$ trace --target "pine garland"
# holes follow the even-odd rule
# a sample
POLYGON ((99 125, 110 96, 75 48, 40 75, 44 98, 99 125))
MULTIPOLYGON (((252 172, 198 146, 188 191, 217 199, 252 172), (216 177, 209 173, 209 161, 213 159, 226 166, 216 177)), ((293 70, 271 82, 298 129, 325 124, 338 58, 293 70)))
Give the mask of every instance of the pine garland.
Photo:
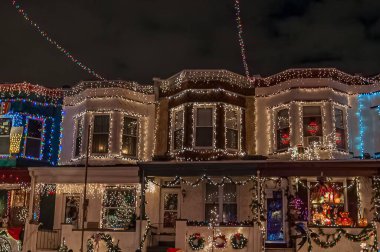
POLYGON ((121 250, 117 243, 116 245, 113 244, 111 235, 103 233, 96 233, 98 234, 93 234, 87 241, 87 252, 94 252, 94 241, 97 240, 102 240, 106 242, 107 252, 121 252, 121 250))

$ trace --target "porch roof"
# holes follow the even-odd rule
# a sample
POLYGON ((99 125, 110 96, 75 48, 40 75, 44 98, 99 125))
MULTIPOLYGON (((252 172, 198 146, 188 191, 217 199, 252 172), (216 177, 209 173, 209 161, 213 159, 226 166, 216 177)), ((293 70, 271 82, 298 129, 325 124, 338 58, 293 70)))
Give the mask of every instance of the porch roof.
POLYGON ((211 176, 239 176, 256 175, 259 170, 261 175, 266 177, 285 176, 321 176, 322 171, 324 176, 338 176, 342 177, 353 176, 369 176, 380 175, 380 160, 330 160, 308 161, 272 160, 238 160, 230 161, 226 160, 224 161, 199 161, 195 162, 169 161, 162 161, 144 162, 138 163, 139 167, 143 171, 145 176, 171 177, 176 176, 200 176, 205 174, 211 176))

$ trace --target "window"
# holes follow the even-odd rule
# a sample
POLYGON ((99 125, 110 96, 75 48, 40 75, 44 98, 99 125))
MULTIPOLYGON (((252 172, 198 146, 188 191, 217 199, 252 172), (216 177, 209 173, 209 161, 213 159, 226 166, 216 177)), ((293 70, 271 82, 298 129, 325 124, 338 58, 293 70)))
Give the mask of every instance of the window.
POLYGON ((267 242, 285 242, 284 229, 284 224, 283 201, 283 190, 275 191, 271 191, 267 193, 266 197, 267 213, 267 242))
POLYGON ((234 110, 227 110, 225 115, 226 125, 226 148, 233 149, 239 149, 239 125, 239 115, 238 111, 234 110))
POLYGON ((138 135, 138 120, 134 118, 126 117, 124 117, 124 123, 122 141, 122 154, 124 155, 136 157, 137 155, 138 135))
POLYGON ((346 139, 345 135, 345 131, 343 115, 343 110, 336 108, 334 108, 335 116, 335 143, 338 150, 345 150, 346 148, 346 144, 345 139, 346 139))
POLYGON ((205 212, 205 217, 206 221, 229 222, 237 222, 237 204, 236 189, 236 185, 231 183, 227 183, 223 186, 219 187, 215 185, 210 184, 206 184, 205 212))
POLYGON ((213 109, 211 108, 197 108, 196 111, 196 116, 195 137, 195 146, 200 147, 212 147, 213 145, 213 109))
POLYGON ((77 157, 81 154, 82 137, 83 135, 83 119, 82 117, 78 117, 76 121, 76 128, 75 145, 75 151, 74 156, 77 157))
POLYGON ((64 213, 65 211, 64 218, 64 223, 68 224, 72 224, 73 226, 78 227, 79 213, 80 199, 80 195, 66 195, 65 200, 65 204, 64 213))
POLYGON ((134 226, 136 218, 135 214, 136 208, 136 193, 135 188, 114 188, 110 187, 106 188, 103 199, 103 213, 102 228, 128 228, 134 226))
POLYGON ((28 119, 27 126, 26 140, 25 147, 25 156, 28 157, 36 158, 36 159, 40 158, 40 154, 42 145, 43 120, 32 119, 28 119))
POLYGON ((0 154, 9 154, 10 152, 10 133, 12 125, 12 120, 9 118, 0 118, 0 154))
POLYGON ((305 141, 305 146, 310 146, 313 142, 317 142, 322 143, 322 124, 321 107, 319 106, 304 106, 303 109, 303 134, 305 141))
POLYGON ((290 132, 289 113, 289 109, 282 109, 278 111, 277 112, 275 128, 276 126, 276 143, 277 149, 278 151, 283 150, 287 150, 290 146, 290 132))
POLYGON ((173 149, 175 150, 179 150, 183 148, 184 136, 184 110, 174 111, 174 116, 173 135, 173 149))
POLYGON ((110 118, 109 115, 98 115, 94 117, 93 133, 92 144, 92 153, 97 153, 101 154, 104 153, 108 153, 108 149, 109 129, 109 122, 110 118))

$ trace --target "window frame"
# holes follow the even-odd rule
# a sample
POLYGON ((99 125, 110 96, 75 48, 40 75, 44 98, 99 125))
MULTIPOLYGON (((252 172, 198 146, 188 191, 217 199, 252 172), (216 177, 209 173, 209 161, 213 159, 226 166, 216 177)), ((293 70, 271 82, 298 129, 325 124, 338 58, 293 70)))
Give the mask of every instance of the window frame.
POLYGON ((193 148, 196 149, 215 149, 216 133, 215 127, 216 119, 216 105, 204 105, 198 104, 200 105, 194 105, 193 112, 193 118, 194 122, 193 123, 193 148), (197 132, 197 128, 212 128, 212 145, 210 146, 199 146, 195 144, 197 144, 196 137, 197 132), (197 113, 198 109, 211 109, 212 111, 212 125, 210 126, 197 126, 197 124, 198 118, 197 120, 198 115, 197 113))
POLYGON ((111 148, 110 139, 112 136, 112 126, 111 113, 96 113, 91 116, 91 133, 90 144, 91 142, 90 151, 91 155, 102 156, 103 156, 107 155, 111 153, 111 148), (106 145, 108 151, 106 152, 93 152, 94 137, 95 123, 95 117, 97 116, 108 116, 109 120, 109 124, 108 131, 107 133, 103 132, 98 132, 95 134, 103 135, 107 134, 108 136, 108 140, 106 145))
POLYGON ((224 205, 236 205, 236 219, 238 222, 239 218, 239 203, 238 205, 239 199, 239 189, 238 185, 235 184, 235 194, 236 194, 235 198, 235 202, 231 201, 225 201, 224 198, 225 197, 224 192, 224 187, 222 186, 216 186, 218 190, 217 201, 217 202, 208 201, 207 198, 207 185, 209 185, 214 186, 214 185, 206 183, 204 185, 204 194, 203 192, 204 198, 203 204, 204 210, 203 212, 204 216, 203 220, 207 221, 206 205, 211 204, 216 206, 218 210, 218 213, 219 217, 218 222, 225 222, 225 220, 223 220, 223 217, 224 205))
POLYGON ((120 152, 122 156, 127 157, 133 158, 137 158, 139 157, 139 153, 140 147, 139 149, 140 131, 140 127, 141 125, 140 118, 126 114, 123 114, 122 117, 123 122, 120 135, 121 137, 120 142, 121 140, 120 152), (123 142, 124 135, 126 137, 136 138, 136 144, 135 148, 136 150, 136 154, 134 155, 124 154, 123 151, 124 140, 123 142), (126 134, 124 134, 124 128, 125 126, 126 118, 136 120, 137 126, 136 130, 136 134, 135 136, 126 134))
POLYGON ((277 152, 286 152, 292 145, 292 129, 291 114, 290 116, 291 111, 289 106, 283 106, 285 107, 280 107, 274 110, 273 117, 273 124, 274 130, 273 135, 274 139, 274 151, 277 152), (289 142, 289 147, 279 148, 278 139, 279 136, 278 135, 279 130, 281 130, 285 129, 288 128, 289 130, 289 138, 290 136, 289 142), (284 111, 282 110, 287 110, 288 112, 288 127, 280 128, 278 124, 278 115, 280 111, 284 111))
POLYGON ((45 119, 43 118, 30 117, 26 117, 26 124, 24 138, 23 155, 25 158, 38 160, 42 160, 43 158, 43 152, 45 136, 44 137, 45 127, 45 119), (33 139, 37 140, 37 138, 40 142, 39 157, 37 158, 31 156, 27 156, 26 154, 26 150, 27 144, 28 139, 33 139), (41 136, 40 138, 28 137, 29 129, 29 121, 32 120, 40 121, 42 126, 41 131, 41 136))
POLYGON ((173 108, 171 112, 172 119, 171 132, 171 151, 173 151, 173 152, 182 150, 184 148, 185 130, 184 122, 185 120, 185 111, 183 106, 181 106, 179 107, 173 108), (181 148, 178 148, 180 149, 175 148, 175 132, 182 130, 182 133, 181 148), (183 117, 182 118, 182 128, 178 129, 176 129, 176 114, 178 113, 182 113, 183 117))
POLYGON ((348 149, 348 124, 346 118, 347 120, 347 111, 345 108, 338 106, 334 105, 332 109, 333 109, 333 118, 334 142, 335 148, 339 151, 347 151, 348 149), (338 148, 337 144, 336 143, 336 133, 337 129, 343 130, 344 134, 344 148, 338 148), (343 128, 338 128, 336 124, 336 110, 338 110, 342 111, 342 120, 343 128))
POLYGON ((107 209, 118 209, 123 208, 119 205, 116 207, 109 207, 105 206, 105 199, 104 199, 107 193, 107 190, 116 191, 122 191, 133 190, 134 196, 134 205, 132 206, 128 206, 128 209, 132 208, 133 210, 133 214, 136 215, 137 211, 137 202, 138 198, 137 194, 137 190, 136 186, 128 186, 122 187, 110 186, 106 186, 103 191, 103 193, 101 201, 101 206, 100 227, 102 228, 114 230, 123 230, 127 228, 128 227, 111 227, 107 225, 106 217, 107 209))
POLYGON ((9 131, 9 135, 0 135, 0 138, 8 138, 9 140, 9 145, 8 152, 6 153, 0 153, 0 156, 9 156, 11 155, 10 151, 11 145, 11 135, 13 124, 13 118, 5 116, 0 116, 0 119, 6 119, 10 120, 11 124, 9 131))
POLYGON ((242 114, 241 109, 240 109, 236 107, 231 108, 225 107, 224 119, 225 123, 225 147, 226 150, 239 151, 241 150, 241 131, 242 125, 241 120, 242 114), (236 113, 237 127, 237 129, 234 129, 227 126, 227 109, 231 110, 236 113), (237 148, 232 148, 228 147, 228 145, 227 134, 228 130, 233 130, 237 131, 237 137, 236 141, 237 143, 237 148))

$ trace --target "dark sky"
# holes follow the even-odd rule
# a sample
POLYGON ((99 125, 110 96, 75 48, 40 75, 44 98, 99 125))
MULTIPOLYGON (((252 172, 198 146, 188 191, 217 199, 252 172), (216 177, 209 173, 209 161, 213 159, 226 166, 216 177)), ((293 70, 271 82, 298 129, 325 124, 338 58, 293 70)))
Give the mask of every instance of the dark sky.
MULTIPOLYGON (((222 68, 244 74, 237 37, 233 0, 114 0, 110 1, 98 0, 23 0, 22 4, 29 14, 40 26, 84 63, 109 79, 133 80, 143 83, 150 83, 153 77, 166 78, 183 69, 209 69, 222 68)), ((373 75, 380 72, 380 0, 241 0, 241 7, 250 72, 266 76, 292 67, 334 67, 350 73, 360 73, 364 75, 373 75)), ((81 80, 90 80, 94 78, 77 67, 44 39, 19 15, 8 0, 0 0, 0 82, 8 82, 27 81, 49 86, 73 85, 81 80)))

